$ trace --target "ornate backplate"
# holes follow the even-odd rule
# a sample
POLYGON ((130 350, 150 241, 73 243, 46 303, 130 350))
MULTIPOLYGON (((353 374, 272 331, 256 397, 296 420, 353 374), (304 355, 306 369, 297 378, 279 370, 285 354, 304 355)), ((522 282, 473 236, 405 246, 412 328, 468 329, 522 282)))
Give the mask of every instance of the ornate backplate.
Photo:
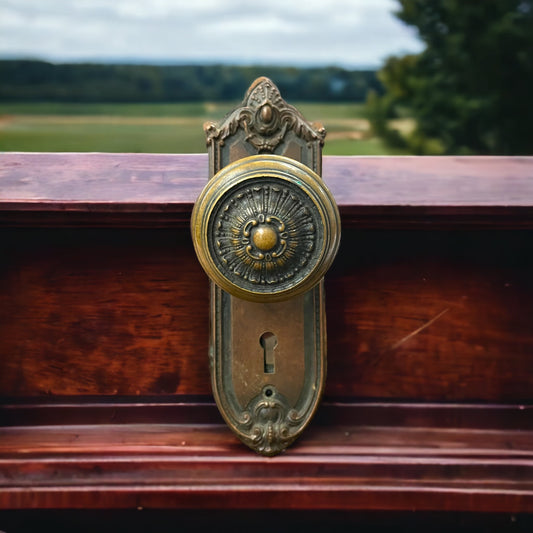
POLYGON ((325 132, 323 126, 309 124, 295 108, 285 103, 272 81, 260 77, 250 88, 243 102, 219 124, 205 124, 210 160, 210 180, 196 202, 191 221, 193 240, 200 263, 211 279, 211 333, 210 356, 213 393, 220 411, 229 426, 243 442, 260 454, 271 456, 279 453, 295 440, 312 418, 324 388, 326 369, 326 335, 324 306, 323 277, 335 257, 340 237, 340 218, 333 198, 320 177, 321 153, 325 132))

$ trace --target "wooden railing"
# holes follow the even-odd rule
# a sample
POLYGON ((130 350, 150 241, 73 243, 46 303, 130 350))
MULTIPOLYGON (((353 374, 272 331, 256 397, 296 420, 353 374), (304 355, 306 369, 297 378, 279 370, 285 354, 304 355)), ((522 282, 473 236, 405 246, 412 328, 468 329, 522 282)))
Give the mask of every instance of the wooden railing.
POLYGON ((343 225, 342 249, 326 280, 329 367, 325 398, 309 430, 284 455, 271 459, 258 457, 240 444, 221 421, 210 395, 208 360, 208 283, 192 251, 188 227, 191 208, 208 175, 206 155, 62 154, 0 154, 0 509, 86 508, 91 509, 167 508, 434 511, 533 512, 533 157, 325 157, 323 175, 339 204, 343 225))
MULTIPOLYGON (((3 153, 0 160, 0 215, 5 223, 47 223, 74 226, 78 224, 107 224, 128 225, 128 219, 136 226, 141 222, 147 226, 167 226, 188 225, 192 206, 207 179, 207 155, 40 153, 3 153)), ((333 191, 345 224, 368 227, 395 227, 398 222, 405 225, 435 223, 442 219, 446 225, 520 225, 531 228, 531 205, 533 201, 533 157, 356 157, 330 156, 323 159, 323 178, 333 191)))

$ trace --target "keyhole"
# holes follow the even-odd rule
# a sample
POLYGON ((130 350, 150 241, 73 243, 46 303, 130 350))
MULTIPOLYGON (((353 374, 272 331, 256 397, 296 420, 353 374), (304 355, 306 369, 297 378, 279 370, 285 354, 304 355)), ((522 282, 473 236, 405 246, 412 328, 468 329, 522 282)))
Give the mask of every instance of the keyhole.
POLYGON ((277 338, 275 334, 271 332, 266 332, 261 335, 260 340, 259 340, 264 352, 264 374, 271 374, 275 373, 275 365, 274 350, 278 343, 277 338))

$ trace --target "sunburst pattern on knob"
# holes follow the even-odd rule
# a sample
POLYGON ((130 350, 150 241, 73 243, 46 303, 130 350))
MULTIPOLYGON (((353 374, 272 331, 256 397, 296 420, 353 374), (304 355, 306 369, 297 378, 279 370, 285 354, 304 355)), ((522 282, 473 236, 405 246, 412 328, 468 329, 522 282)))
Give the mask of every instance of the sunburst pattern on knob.
POLYGON ((192 219, 193 239, 200 262, 210 277, 225 290, 236 296, 251 300, 270 301, 281 300, 309 289, 321 279, 333 260, 338 246, 340 225, 338 211, 332 196, 319 177, 306 166, 282 156, 269 155, 249 157, 226 167, 211 180, 196 203, 192 219))
POLYGON ((322 225, 319 211, 310 198, 301 192, 296 184, 271 178, 260 177, 244 182, 223 195, 213 213, 211 226, 208 231, 214 237, 210 242, 210 252, 219 269, 235 283, 254 292, 270 291, 273 285, 277 291, 287 288, 293 283, 292 279, 304 276, 317 263, 322 247, 322 237, 316 229, 322 225))

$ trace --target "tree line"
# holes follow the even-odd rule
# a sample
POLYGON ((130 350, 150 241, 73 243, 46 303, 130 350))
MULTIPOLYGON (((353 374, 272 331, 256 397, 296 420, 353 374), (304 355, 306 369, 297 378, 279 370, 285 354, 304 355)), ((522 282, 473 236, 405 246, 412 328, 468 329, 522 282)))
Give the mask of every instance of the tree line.
POLYGON ((373 70, 349 70, 337 67, 313 68, 280 67, 272 66, 182 65, 167 66, 126 64, 56 63, 34 60, 1 60, 0 65, 0 100, 7 101, 117 102, 167 102, 240 100, 254 79, 260 76, 267 76, 275 82, 286 100, 333 102, 346 101, 364 101, 370 89, 382 94, 382 85, 373 70))

